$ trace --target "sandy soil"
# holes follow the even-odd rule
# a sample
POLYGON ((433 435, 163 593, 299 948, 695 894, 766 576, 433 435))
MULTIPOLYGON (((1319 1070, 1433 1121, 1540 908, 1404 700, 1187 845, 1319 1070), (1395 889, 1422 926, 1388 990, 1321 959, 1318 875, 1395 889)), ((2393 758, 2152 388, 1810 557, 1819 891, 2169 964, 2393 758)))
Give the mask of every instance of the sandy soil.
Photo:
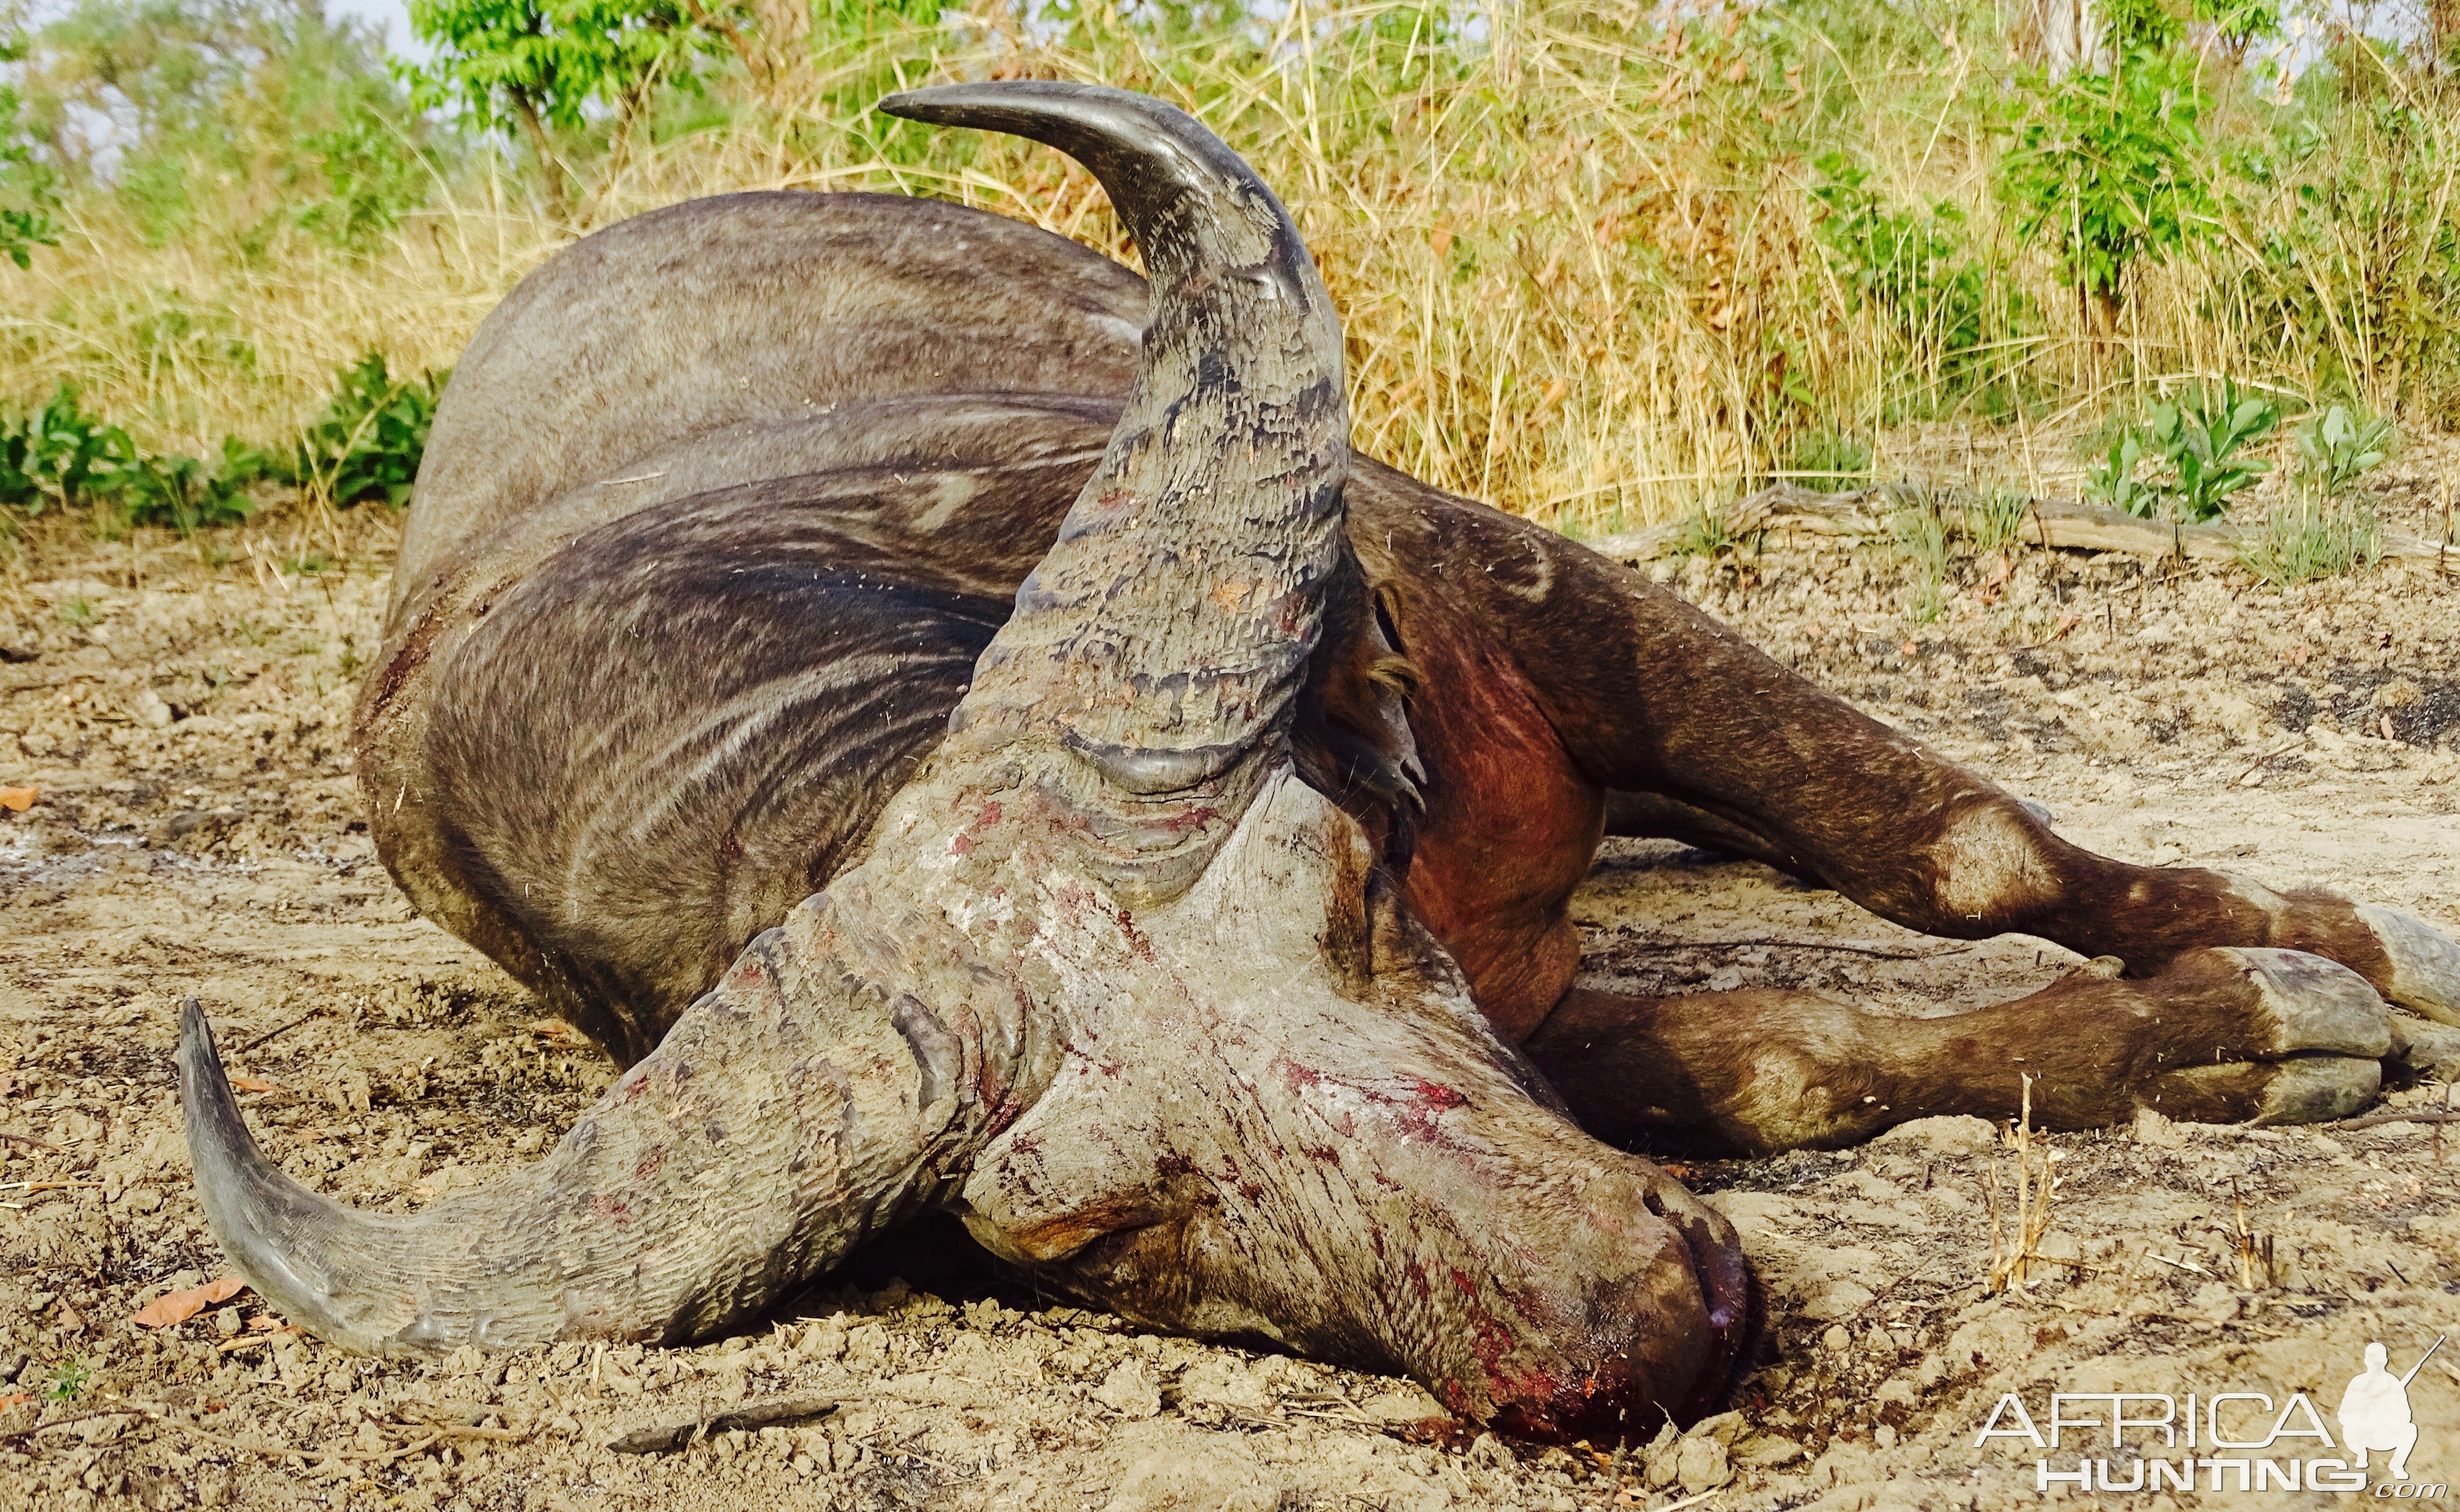
MULTIPOLYGON (((1775 1311, 1769 1358, 1729 1415, 1679 1440, 1615 1454, 1523 1448, 1445 1424, 1410 1384, 1139 1334, 982 1270, 941 1232, 865 1259, 741 1336, 692 1351, 561 1348, 422 1364, 354 1359, 263 1319, 252 1293, 155 1333, 126 1321, 141 1303, 223 1274, 189 1187, 169 1062, 178 1000, 194 992, 215 1017, 261 1141, 290 1172, 355 1203, 404 1212, 538 1152, 607 1082, 608 1070, 483 959, 408 911, 366 840, 344 742, 353 680, 374 643, 392 522, 293 512, 206 541, 96 542, 75 522, 37 521, 0 555, 0 788, 39 788, 25 811, 0 813, 0 1506, 659 1507, 1431 1509, 1661 1506, 1703 1491, 1713 1508, 1999 1507, 2035 1499, 2034 1447, 1974 1435, 2007 1392, 2046 1428, 2050 1391, 2310 1393, 2328 1423, 2367 1340, 2386 1341, 2397 1371, 2460 1320, 2460 1204, 2443 1125, 2404 1121, 2322 1132, 2162 1125, 2032 1140, 2029 1171, 2059 1176, 2027 1285, 1989 1292, 1995 1209, 2012 1233, 2016 1153, 1979 1121, 1929 1121, 1853 1151, 1686 1166, 1741 1228, 1775 1311), (710 1421, 713 1431, 680 1453, 614 1453, 626 1432, 710 1421), (794 1414, 764 1428, 729 1429, 724 1415, 762 1406, 794 1414)), ((1912 625, 1910 570, 1883 549, 1775 542, 1766 556, 1659 571, 1804 671, 2050 807, 2065 833, 2116 855, 2332 884, 2460 931, 2460 583, 2386 573, 2281 595, 2218 571, 2155 578, 2131 561, 1960 562, 1938 623, 1912 625)), ((2030 990, 2077 963, 2029 938, 1963 946, 1914 936, 1765 870, 1662 844, 1616 844, 1580 903, 1597 978, 1664 989, 1815 984, 1912 1015, 1951 1011, 2030 990)), ((2460 1479, 2460 1346, 2415 1376, 2416 1477, 2460 1479)), ((2151 1506, 2322 1504, 2324 1495, 2101 1496, 2151 1506)), ((2431 1075, 2391 1093, 2394 1110, 2443 1103, 2431 1075)), ((2050 1468, 2074 1469, 2074 1429, 2050 1468)))

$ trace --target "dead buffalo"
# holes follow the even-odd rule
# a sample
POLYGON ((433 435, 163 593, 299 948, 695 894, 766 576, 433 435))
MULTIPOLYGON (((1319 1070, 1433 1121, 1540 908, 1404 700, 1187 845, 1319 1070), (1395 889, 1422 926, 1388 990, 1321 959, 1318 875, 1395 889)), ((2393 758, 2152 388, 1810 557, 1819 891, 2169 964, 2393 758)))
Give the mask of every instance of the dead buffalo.
POLYGON ((1133 1320, 1414 1375, 1458 1414, 1534 1437, 1643 1435, 1721 1399, 1750 1327, 1750 1286, 1731 1228, 1652 1165, 1603 1143, 1668 1125, 1748 1150, 1850 1142, 1927 1113, 2012 1114, 2021 1054, 2046 1122, 2072 1128, 2132 1116, 2284 1121, 2344 1113, 2376 1091, 2392 999, 2448 1018, 2460 1012, 2460 949, 2405 915, 2199 871, 2133 868, 2073 848, 2002 790, 1806 683, 1676 598, 1574 543, 1351 453, 1337 315, 1283 206, 1237 156, 1179 111, 1115 90, 1015 82, 925 89, 883 102, 892 115, 1012 132, 1062 148, 1096 173, 1142 251, 1148 279, 1026 224, 923 200, 752 194, 676 205, 583 240, 527 279, 482 327, 445 395, 397 566, 385 644, 357 712, 357 763, 381 853, 409 895, 630 1066, 545 1161, 407 1219, 355 1214, 281 1176, 249 1140, 194 1009, 180 1052, 189 1134, 206 1213, 238 1270, 291 1319, 350 1349, 417 1352, 592 1336, 684 1342, 744 1321, 894 1224, 953 1210, 987 1249, 1133 1320), (2019 930, 2128 966, 1944 1019, 1909 1022, 1790 991, 1644 998, 1580 989, 1567 900, 1606 831, 1671 836, 1755 855, 1914 928, 1967 939, 2019 930))

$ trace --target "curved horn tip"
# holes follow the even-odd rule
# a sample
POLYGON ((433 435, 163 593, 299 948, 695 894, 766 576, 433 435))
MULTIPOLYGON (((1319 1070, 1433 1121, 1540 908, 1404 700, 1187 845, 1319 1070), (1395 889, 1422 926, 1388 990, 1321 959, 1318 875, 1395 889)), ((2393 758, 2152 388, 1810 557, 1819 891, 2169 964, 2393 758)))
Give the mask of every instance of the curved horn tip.
MULTIPOLYGON (((1039 141, 1070 155, 1095 174, 1134 229, 1140 214, 1176 196, 1226 184, 1245 184, 1270 200, 1271 192, 1238 155, 1196 116, 1159 98, 1113 87, 1062 81, 1009 80, 940 85, 885 95, 876 106, 884 114, 929 123, 999 132, 1039 141)), ((1271 200, 1276 218, 1283 216, 1277 199, 1271 200)))
POLYGON ((899 92, 880 98, 876 107, 884 114, 934 124, 987 124, 989 116, 1113 119, 1122 113, 1161 122, 1194 118, 1155 96, 1109 86, 1066 81, 1024 79, 952 83, 899 92))
POLYGON ((290 1181, 264 1156, 242 1116, 201 1003, 192 996, 183 1002, 177 1060, 193 1177, 207 1223, 232 1267, 268 1303, 328 1342, 368 1352, 381 1342, 335 1312, 328 1281, 286 1252, 284 1235, 295 1239, 295 1227, 334 1206, 290 1181))
POLYGON ((176 1059, 193 1158, 201 1158, 198 1137, 201 1124, 217 1136, 211 1146, 218 1155, 237 1144, 253 1149, 253 1141, 242 1118, 219 1054, 214 1035, 199 999, 192 995, 183 999, 176 1059))

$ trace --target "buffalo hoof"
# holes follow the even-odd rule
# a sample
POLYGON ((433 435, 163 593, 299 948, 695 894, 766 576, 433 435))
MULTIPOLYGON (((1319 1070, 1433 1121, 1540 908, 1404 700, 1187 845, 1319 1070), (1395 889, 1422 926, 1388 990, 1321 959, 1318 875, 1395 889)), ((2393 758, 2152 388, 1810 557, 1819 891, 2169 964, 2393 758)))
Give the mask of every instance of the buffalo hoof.
POLYGON ((2205 960, 2174 963, 2173 973, 2231 966, 2239 979, 2235 992, 2243 1015, 2242 1030, 2230 1038, 2228 1060, 2162 1072, 2138 1090, 2138 1101, 2171 1118, 2209 1123, 2303 1124, 2346 1117, 2368 1104, 2381 1089, 2381 1058, 2392 1051, 2390 1014, 2374 990, 2356 972, 2321 956, 2297 951, 2263 948, 2233 948, 2198 953, 2205 960))

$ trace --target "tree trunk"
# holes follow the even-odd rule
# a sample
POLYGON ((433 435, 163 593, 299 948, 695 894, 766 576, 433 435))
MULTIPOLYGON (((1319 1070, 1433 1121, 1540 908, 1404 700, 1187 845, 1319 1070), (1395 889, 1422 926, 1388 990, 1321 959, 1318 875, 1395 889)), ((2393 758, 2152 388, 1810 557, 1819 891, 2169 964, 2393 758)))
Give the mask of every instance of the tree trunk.
POLYGON ((2116 288, 2088 288, 2082 291, 2081 303, 2084 325, 2098 347, 2105 348, 2115 340, 2122 299, 2116 288))
POLYGON ((2043 69, 2054 80, 2077 70, 2103 67, 2103 25, 2094 0, 2026 0, 2016 28, 2016 42, 2020 56, 2043 69))
POLYGON ((578 183, 553 149, 537 106, 526 91, 516 89, 511 92, 513 107, 522 134, 540 163, 552 200, 560 210, 568 206, 578 190, 578 183))

